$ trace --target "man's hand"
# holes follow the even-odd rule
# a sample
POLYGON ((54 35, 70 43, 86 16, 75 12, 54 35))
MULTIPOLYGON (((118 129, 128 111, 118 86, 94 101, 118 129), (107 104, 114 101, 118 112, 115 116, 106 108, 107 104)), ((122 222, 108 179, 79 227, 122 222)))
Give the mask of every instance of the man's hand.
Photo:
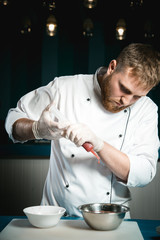
POLYGON ((104 144, 103 140, 102 140, 95 135, 89 128, 89 127, 81 123, 77 123, 75 124, 71 124, 68 126, 66 131, 64 131, 64 135, 63 136, 69 139, 73 142, 78 146, 82 146, 85 142, 88 142, 92 144, 93 145, 93 149, 97 152, 98 152, 102 149, 104 144))
POLYGON ((68 123, 66 122, 59 122, 53 121, 52 116, 51 108, 53 103, 47 106, 42 113, 38 121, 34 121, 32 126, 32 130, 34 135, 36 139, 45 139, 50 140, 57 139, 61 138, 64 133, 64 131, 68 125, 68 123))

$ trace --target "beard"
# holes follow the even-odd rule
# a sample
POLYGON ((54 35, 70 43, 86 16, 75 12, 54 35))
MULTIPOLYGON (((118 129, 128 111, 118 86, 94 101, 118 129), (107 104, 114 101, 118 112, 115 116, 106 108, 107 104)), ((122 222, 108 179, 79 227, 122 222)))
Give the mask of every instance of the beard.
POLYGON ((120 105, 120 106, 115 102, 119 102, 119 99, 118 101, 114 101, 117 100, 113 97, 111 97, 112 93, 111 88, 111 79, 112 75, 110 75, 106 77, 103 82, 101 89, 102 99, 102 103, 105 109, 110 112, 115 113, 117 113, 123 110, 128 107, 130 106, 128 105, 129 106, 120 105))
POLYGON ((102 103, 105 109, 110 112, 115 113, 117 113, 127 108, 128 107, 130 106, 120 106, 122 107, 117 106, 114 102, 109 99, 105 98, 107 99, 102 99, 102 103))

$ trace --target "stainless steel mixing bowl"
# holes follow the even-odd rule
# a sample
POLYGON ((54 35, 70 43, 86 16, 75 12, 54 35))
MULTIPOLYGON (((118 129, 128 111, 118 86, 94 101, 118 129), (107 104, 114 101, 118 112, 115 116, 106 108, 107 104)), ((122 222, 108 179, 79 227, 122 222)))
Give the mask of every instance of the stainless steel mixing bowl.
POLYGON ((123 205, 116 204, 100 203, 91 203, 93 204, 88 204, 82 205, 78 207, 82 214, 85 221, 92 229, 99 230, 112 230, 116 229, 120 225, 124 218, 127 211, 129 211, 129 208, 123 205))

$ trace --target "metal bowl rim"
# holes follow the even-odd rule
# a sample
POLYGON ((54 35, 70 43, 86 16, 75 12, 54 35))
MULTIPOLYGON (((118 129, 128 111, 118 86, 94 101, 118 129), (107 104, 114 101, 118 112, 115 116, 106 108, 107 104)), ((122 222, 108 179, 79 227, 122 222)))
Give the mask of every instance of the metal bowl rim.
POLYGON ((116 204, 112 203, 114 204, 110 203, 112 204, 108 203, 90 203, 88 204, 83 204, 78 207, 78 209, 83 213, 84 211, 84 213, 99 214, 106 214, 105 212, 103 213, 99 212, 95 212, 88 210, 82 209, 82 207, 85 207, 91 205, 104 205, 111 206, 111 205, 115 206, 119 206, 124 208, 124 209, 123 211, 111 212, 109 213, 108 211, 107 214, 116 214, 125 213, 129 211, 130 209, 130 208, 122 204, 116 204))

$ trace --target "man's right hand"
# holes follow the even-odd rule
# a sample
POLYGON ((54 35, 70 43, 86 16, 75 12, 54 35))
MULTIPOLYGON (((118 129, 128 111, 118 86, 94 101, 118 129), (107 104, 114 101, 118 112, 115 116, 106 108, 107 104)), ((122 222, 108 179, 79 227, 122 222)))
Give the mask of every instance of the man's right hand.
POLYGON ((57 122, 52 119, 52 111, 51 113, 52 104, 54 104, 55 103, 51 103, 44 109, 38 121, 34 121, 32 125, 32 130, 35 138, 38 139, 43 139, 52 140, 61 138, 64 132, 64 131, 68 125, 68 123, 66 122, 57 122))

